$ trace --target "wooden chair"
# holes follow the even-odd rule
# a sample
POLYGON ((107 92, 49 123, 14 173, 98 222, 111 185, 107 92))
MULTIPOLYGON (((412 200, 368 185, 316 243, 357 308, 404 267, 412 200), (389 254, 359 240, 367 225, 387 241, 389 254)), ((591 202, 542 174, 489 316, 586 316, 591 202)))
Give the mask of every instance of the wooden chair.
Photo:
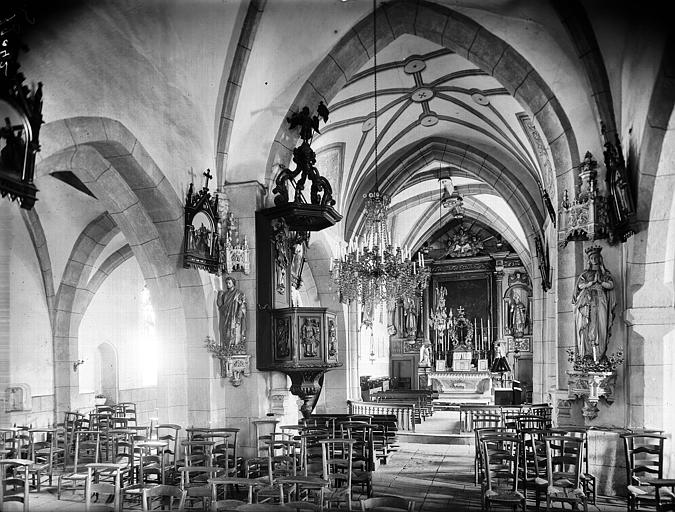
POLYGON ((186 492, 185 502, 187 507, 188 502, 196 500, 201 501, 203 510, 206 510, 208 501, 211 499, 211 487, 208 482, 209 479, 213 479, 221 476, 222 468, 211 466, 205 466, 185 466, 178 468, 181 475, 181 483, 180 487, 186 492))
POLYGON ((657 479, 652 481, 652 484, 655 488, 656 508, 656 512, 675 512, 675 479, 657 479))
POLYGON ((560 433, 564 435, 569 435, 582 438, 584 445, 584 468, 581 475, 581 484, 588 499, 591 504, 595 504, 597 499, 596 484, 596 477, 591 472, 590 474, 589 463, 588 428, 582 427, 559 427, 548 429, 552 433, 560 433))
POLYGON ((472 428, 475 437, 474 446, 475 450, 474 465, 474 482, 477 486, 479 483, 479 475, 481 471, 482 460, 481 455, 481 445, 478 436, 478 431, 482 429, 493 429, 500 428, 502 420, 501 414, 488 412, 477 412, 472 415, 472 428))
POLYGON ((158 486, 143 488, 142 493, 141 503, 143 511, 158 510, 173 510, 184 511, 187 492, 179 487, 171 485, 156 485, 158 486), (159 501, 158 506, 153 507, 154 501, 159 501))
POLYGON ((111 510, 115 512, 119 512, 122 510, 121 503, 121 471, 124 465, 111 463, 91 463, 86 464, 87 470, 87 474, 85 486, 85 512, 96 512, 106 510, 111 510), (99 479, 101 473, 108 475, 112 475, 112 482, 102 481, 99 479), (112 500, 112 506, 109 504, 112 500))
POLYGON ((341 433, 343 438, 352 439, 356 441, 353 446, 352 477, 352 485, 360 487, 361 491, 365 491, 366 497, 372 497, 373 490, 372 479, 372 473, 375 469, 375 463, 373 439, 372 432, 373 428, 370 423, 359 421, 349 421, 340 424, 341 433))
POLYGON ((546 430, 529 429, 525 429, 520 432, 523 443, 523 453, 521 466, 522 484, 523 493, 527 496, 527 491, 531 489, 535 492, 535 499, 536 511, 540 510, 541 496, 546 494, 548 487, 546 456, 546 449, 545 436, 550 432, 546 430))
POLYGON ((663 434, 653 433, 632 433, 621 435, 624 442, 626 461, 628 498, 627 507, 629 512, 637 511, 643 503, 654 505, 656 501, 656 487, 652 485, 652 480, 662 480, 664 463, 664 442, 667 436, 663 434))
POLYGON ((178 482, 179 478, 177 470, 177 463, 179 458, 180 436, 181 426, 176 424, 158 424, 154 437, 158 440, 167 442, 167 448, 164 450, 165 462, 164 462, 167 473, 165 477, 165 483, 169 483, 174 484, 178 482))
POLYGON ((393 511, 410 512, 414 512, 415 502, 399 496, 382 496, 378 497, 373 497, 360 500, 361 511, 364 512, 371 511, 375 511, 379 509, 384 509, 393 511))
POLYGON ((29 468, 33 461, 26 459, 0 459, 0 511, 5 509, 4 503, 13 502, 17 502, 23 504, 23 512, 28 512, 30 509, 29 502, 30 498, 29 494, 29 468))
POLYGON ((351 512, 352 508, 352 479, 353 469, 352 465, 353 447, 356 441, 352 439, 343 439, 334 438, 320 441, 322 448, 323 477, 327 482, 327 487, 324 494, 324 503, 330 504, 334 502, 346 502, 347 510, 351 512))
POLYGON ((63 453, 64 449, 56 447, 56 429, 52 428, 36 428, 29 430, 29 458, 34 462, 29 468, 29 473, 37 492, 40 492, 43 475, 47 477, 50 487, 53 481, 53 471, 58 453, 63 453))
POLYGON ((262 484, 259 480, 237 477, 222 476, 224 477, 212 478, 208 480, 211 489, 211 495, 210 512, 217 512, 221 510, 231 510, 247 503, 253 503, 254 490, 262 484), (247 496, 246 501, 236 498, 228 498, 228 488, 236 488, 243 487, 247 488, 247 496))
POLYGON ((522 440, 517 434, 509 433, 492 433, 481 437, 484 474, 484 479, 482 483, 482 502, 486 510, 491 510, 494 504, 515 507, 520 506, 523 512, 527 509, 525 496, 519 488, 520 479, 519 466, 522 448, 522 440))
POLYGON ((100 454, 100 431, 87 430, 74 431, 75 445, 73 457, 73 466, 72 471, 66 472, 60 475, 57 481, 57 499, 61 499, 62 491, 66 489, 74 491, 85 488, 86 484, 87 473, 84 468, 86 463, 98 463, 100 454), (67 487, 64 484, 69 481, 71 485, 67 487))
POLYGON ((587 499, 581 484, 581 477, 583 465, 584 451, 583 440, 579 437, 560 435, 545 435, 548 486, 547 491, 547 512, 554 502, 569 503, 574 510, 580 504, 584 511, 588 511, 587 499))

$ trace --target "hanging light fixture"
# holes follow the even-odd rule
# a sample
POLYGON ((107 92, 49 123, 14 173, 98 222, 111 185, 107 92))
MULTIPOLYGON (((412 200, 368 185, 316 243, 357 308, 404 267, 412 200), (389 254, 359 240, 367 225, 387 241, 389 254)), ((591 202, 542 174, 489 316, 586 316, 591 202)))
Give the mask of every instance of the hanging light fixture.
POLYGON ((448 178, 441 181, 445 189, 441 202, 442 206, 447 209, 450 209, 450 213, 456 218, 460 219, 464 217, 464 212, 463 197, 459 194, 454 186, 451 178, 448 178))
POLYGON ((376 15, 376 0, 373 0, 373 60, 374 110, 373 118, 375 187, 374 191, 364 194, 365 204, 365 230, 363 237, 352 239, 345 250, 341 247, 339 257, 331 262, 331 277, 343 302, 360 300, 366 321, 374 319, 375 309, 379 306, 393 305, 398 299, 409 300, 422 289, 426 288, 430 272, 425 266, 424 255, 420 252, 415 262, 411 251, 407 246, 402 248, 391 244, 387 226, 388 207, 392 199, 379 191, 378 168, 377 48, 376 15))

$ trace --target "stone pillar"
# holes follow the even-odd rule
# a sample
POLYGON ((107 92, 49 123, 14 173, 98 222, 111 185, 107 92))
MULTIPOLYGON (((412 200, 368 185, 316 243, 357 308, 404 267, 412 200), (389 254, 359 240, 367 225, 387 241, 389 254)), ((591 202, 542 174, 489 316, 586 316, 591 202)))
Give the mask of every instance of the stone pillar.
POLYGON ((4 414, 5 407, 5 390, 10 382, 10 306, 10 264, 12 241, 12 224, 9 220, 13 213, 10 209, 19 207, 3 197, 0 201, 0 216, 3 220, 0 224, 0 411, 4 412, 0 416, 0 427, 10 426, 10 419, 8 414, 4 414))
MULTIPOLYGON (((235 388, 228 378, 220 377, 220 363, 203 346, 203 338, 207 333, 202 333, 202 346, 198 348, 200 358, 204 358, 207 367, 202 374, 208 382, 208 398, 205 406, 208 414, 206 421, 213 425, 225 425, 241 429, 238 440, 240 454, 245 457, 253 455, 255 444, 252 421, 273 412, 273 408, 278 408, 278 401, 273 402, 280 387, 283 387, 283 378, 272 378, 271 372, 257 370, 256 345, 258 341, 256 334, 257 296, 256 284, 258 272, 256 260, 255 212, 263 206, 263 187, 258 183, 252 181, 241 183, 226 185, 224 190, 229 200, 230 211, 238 221, 239 236, 248 238, 251 266, 249 275, 237 271, 230 274, 236 281, 236 287, 244 292, 247 302, 247 352, 250 356, 251 376, 243 376, 241 384, 235 388)), ((215 303, 216 292, 210 290, 207 301, 208 312, 212 315, 211 322, 215 334, 218 329, 218 313, 215 303)))

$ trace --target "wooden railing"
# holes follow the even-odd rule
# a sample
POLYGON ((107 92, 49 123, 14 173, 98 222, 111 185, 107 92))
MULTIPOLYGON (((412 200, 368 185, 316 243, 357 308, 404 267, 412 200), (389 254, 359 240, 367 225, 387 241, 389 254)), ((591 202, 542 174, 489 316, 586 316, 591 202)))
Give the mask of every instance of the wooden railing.
POLYGON ((552 407, 547 404, 532 404, 514 405, 506 406, 462 404, 459 409, 460 411, 460 432, 473 432, 473 418, 474 414, 496 413, 502 416, 502 418, 518 414, 532 414, 544 417, 550 421, 552 413, 552 407))
POLYGON ((373 402, 368 402, 348 401, 350 414, 387 415, 392 415, 396 416, 399 431, 415 431, 415 405, 407 403, 373 402))
MULTIPOLYGON (((371 401, 381 402, 388 401, 392 401, 398 403, 411 403, 417 406, 415 420, 418 423, 433 415, 433 404, 434 392, 425 390, 391 390, 383 392, 378 392, 371 397, 371 401)), ((438 393, 434 394, 437 398, 438 393)))

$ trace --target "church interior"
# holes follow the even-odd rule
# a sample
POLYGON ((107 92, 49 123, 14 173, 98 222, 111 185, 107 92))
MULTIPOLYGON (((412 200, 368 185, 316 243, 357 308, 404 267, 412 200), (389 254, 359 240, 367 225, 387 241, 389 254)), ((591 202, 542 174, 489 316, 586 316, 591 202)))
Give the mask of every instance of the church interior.
POLYGON ((623 497, 630 506, 642 503, 627 487, 633 436, 645 434, 660 445, 658 479, 675 476, 673 378, 675 305, 675 38, 661 3, 576 0, 70 0, 62 3, 10 2, 0 8, 0 322, 0 474, 3 460, 30 457, 14 445, 21 428, 44 429, 60 457, 74 448, 68 417, 97 416, 129 403, 137 426, 147 425, 149 439, 157 439, 157 425, 236 430, 240 458, 257 456, 265 425, 306 425, 311 418, 396 415, 399 433, 423 427, 426 407, 455 420, 451 434, 473 443, 479 415, 512 412, 545 416, 551 429, 568 427, 584 433, 586 473, 594 474, 592 494, 623 497))

